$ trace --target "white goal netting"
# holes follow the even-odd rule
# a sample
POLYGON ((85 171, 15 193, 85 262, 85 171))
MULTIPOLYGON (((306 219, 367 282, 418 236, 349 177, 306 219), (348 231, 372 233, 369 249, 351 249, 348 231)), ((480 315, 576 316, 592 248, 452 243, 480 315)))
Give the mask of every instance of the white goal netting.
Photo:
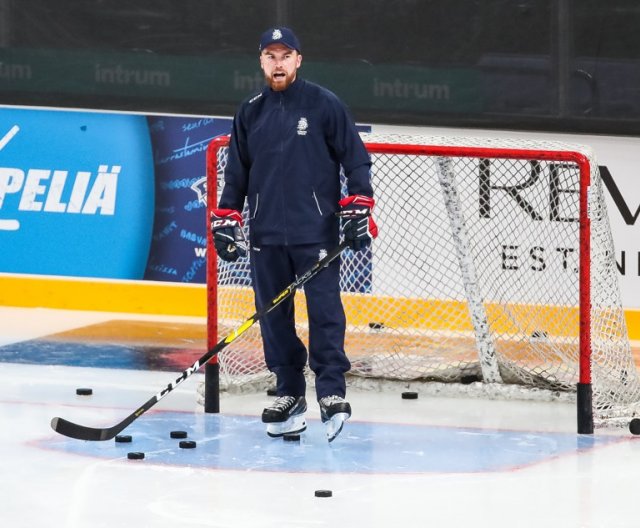
MULTIPOLYGON (((406 382, 470 383, 572 393, 589 372, 580 377, 581 352, 593 378, 593 406, 597 425, 634 414, 640 395, 640 383, 629 345, 619 291, 610 229, 597 165, 585 147, 550 142, 405 136, 362 135, 372 158, 372 179, 376 201, 374 215, 381 232, 369 250, 354 254, 347 249, 341 260, 343 301, 348 323, 345 349, 352 363, 350 380, 398 380, 406 382), (581 321, 589 331, 580 331, 581 321)), ((225 336, 255 311, 247 260, 231 264, 218 261, 217 286, 218 336, 225 336)), ((219 354, 223 386, 239 388, 263 386, 271 380, 262 356, 258 324, 219 354)), ((226 148, 221 149, 210 164, 219 194, 222 190, 226 148)), ((303 290, 295 294, 299 335, 306 341, 307 324, 303 290)))

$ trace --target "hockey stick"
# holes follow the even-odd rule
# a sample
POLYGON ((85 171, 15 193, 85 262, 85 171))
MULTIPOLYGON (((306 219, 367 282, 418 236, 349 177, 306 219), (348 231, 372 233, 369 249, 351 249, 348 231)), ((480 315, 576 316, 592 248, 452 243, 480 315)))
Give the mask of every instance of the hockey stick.
POLYGON ((199 369, 223 349, 239 337, 254 324, 294 293, 296 289, 306 283, 339 256, 349 243, 343 242, 317 262, 306 272, 289 285, 272 300, 269 305, 259 310, 236 329, 220 341, 210 350, 201 357, 181 374, 178 378, 151 398, 135 411, 116 425, 106 428, 96 428, 80 425, 55 416, 51 421, 51 426, 56 432, 71 438, 83 440, 100 441, 112 439, 134 421, 151 408, 170 392, 199 369))

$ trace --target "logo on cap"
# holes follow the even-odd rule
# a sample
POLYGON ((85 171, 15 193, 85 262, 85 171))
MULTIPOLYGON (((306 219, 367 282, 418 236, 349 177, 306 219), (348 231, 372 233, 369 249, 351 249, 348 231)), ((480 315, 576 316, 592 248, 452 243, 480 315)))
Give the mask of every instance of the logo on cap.
POLYGON ((265 48, 274 43, 281 44, 289 48, 300 52, 300 44, 294 33, 289 28, 281 27, 279 28, 271 28, 265 31, 261 36, 259 47, 260 52, 265 49, 265 48))

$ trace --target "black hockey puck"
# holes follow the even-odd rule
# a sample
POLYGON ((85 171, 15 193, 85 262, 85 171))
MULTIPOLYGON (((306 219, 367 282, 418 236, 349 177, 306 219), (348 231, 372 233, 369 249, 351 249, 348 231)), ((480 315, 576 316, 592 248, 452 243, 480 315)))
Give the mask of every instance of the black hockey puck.
POLYGON ((183 439, 188 437, 186 436, 188 436, 186 431, 181 431, 177 430, 175 431, 171 431, 169 436, 173 439, 183 439))
POLYGON ((183 440, 179 442, 179 447, 185 449, 191 449, 196 448, 196 443, 195 441, 187 440, 183 440))
POLYGON ((376 330, 380 330, 384 328, 384 323, 380 322, 369 322, 368 325, 370 329, 376 330))
POLYGON ((629 425, 629 429, 632 434, 636 435, 640 435, 640 420, 639 418, 635 418, 630 421, 629 425))
POLYGON ((410 400, 419 398, 418 397, 418 393, 416 392, 410 391, 406 391, 401 394, 402 399, 410 399, 410 400))
POLYGON ((277 389, 273 388, 269 388, 268 390, 267 388, 266 394, 269 396, 277 396, 277 389))
POLYGON ((79 395, 85 396, 92 395, 93 392, 91 388, 77 388, 76 390, 76 394, 79 395))
POLYGON ((130 452, 127 454, 127 458, 133 460, 140 460, 145 458, 145 454, 142 452, 130 452))
POLYGON ((128 443, 132 442, 132 436, 130 435, 117 435, 115 438, 115 442, 118 443, 128 443))
POLYGON ((284 434, 283 437, 284 441, 300 441, 300 435, 298 434, 284 434))
POLYGON ((332 497, 332 491, 330 490, 316 490, 315 492, 315 496, 318 497, 332 497))

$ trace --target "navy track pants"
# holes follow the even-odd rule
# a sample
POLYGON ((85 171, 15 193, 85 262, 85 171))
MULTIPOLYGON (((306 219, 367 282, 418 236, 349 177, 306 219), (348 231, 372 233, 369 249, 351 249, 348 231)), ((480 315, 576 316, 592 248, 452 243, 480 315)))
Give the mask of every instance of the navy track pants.
MULTIPOLYGON (((335 260, 304 285, 309 323, 309 365, 316 377, 316 394, 318 399, 330 395, 346 396, 345 374, 351 367, 344 350, 344 340, 346 320, 340 296, 339 281, 340 258, 335 260)), ((293 294, 260 321, 266 366, 277 376, 277 395, 303 396, 306 389, 304 370, 307 360, 307 349, 296 333, 293 294)), ((270 303, 277 294, 310 268, 331 248, 324 244, 308 244, 310 245, 252 247, 250 263, 257 310, 270 303)))

